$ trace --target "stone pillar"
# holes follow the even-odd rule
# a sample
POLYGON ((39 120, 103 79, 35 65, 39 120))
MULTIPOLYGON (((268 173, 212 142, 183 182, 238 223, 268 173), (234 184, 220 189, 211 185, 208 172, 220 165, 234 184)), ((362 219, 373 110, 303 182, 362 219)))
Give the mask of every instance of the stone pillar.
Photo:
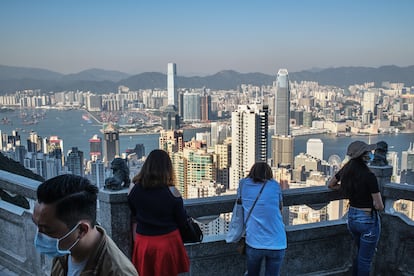
POLYGON ((126 188, 118 191, 101 189, 98 195, 99 205, 97 219, 101 226, 105 229, 107 233, 124 253, 127 257, 131 258, 133 245, 131 227, 131 215, 127 200, 127 195, 128 189, 126 188))
POLYGON ((373 173, 374 173, 377 178, 377 179, 379 186, 380 191, 383 196, 384 192, 384 185, 391 182, 392 170, 393 169, 392 166, 387 165, 385 166, 369 166, 369 167, 373 173))

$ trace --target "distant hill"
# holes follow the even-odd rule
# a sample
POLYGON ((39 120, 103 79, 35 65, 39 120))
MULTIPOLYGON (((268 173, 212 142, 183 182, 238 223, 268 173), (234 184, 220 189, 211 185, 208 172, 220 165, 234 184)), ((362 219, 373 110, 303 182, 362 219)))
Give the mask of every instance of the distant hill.
POLYGON ((88 69, 75 74, 71 74, 65 75, 61 78, 64 80, 73 81, 77 81, 81 80, 86 81, 108 81, 117 82, 124 79, 128 78, 130 76, 129 74, 117 71, 104 70, 100 69, 88 69))
MULTIPOLYGON (((118 71, 91 69, 74 74, 65 75, 44 69, 4 66, 0 65, 0 95, 24 89, 40 89, 44 91, 57 91, 80 90, 101 93, 116 92, 119 85, 124 85, 133 90, 157 88, 166 89, 167 85, 167 74, 156 72, 147 72, 132 76, 118 71)), ((366 82, 375 82, 378 87, 385 81, 405 83, 406 86, 414 86, 414 66, 402 67, 389 65, 377 68, 365 67, 343 67, 322 69, 316 68, 310 70, 297 72, 289 72, 289 78, 293 81, 315 81, 323 85, 332 85, 345 88, 353 84, 362 84, 366 82)), ((225 70, 209 76, 201 77, 196 76, 192 77, 177 76, 177 88, 200 88, 204 87, 214 89, 235 89, 242 84, 265 85, 272 85, 277 76, 260 73, 241 73, 230 70, 225 70)))
POLYGON ((405 83, 406 86, 414 86, 414 66, 405 67, 391 66, 383 66, 378 68, 362 67, 343 67, 323 69, 323 70, 313 72, 307 71, 303 71, 291 74, 289 76, 291 80, 302 81, 300 80, 316 81, 324 85, 332 85, 345 88, 353 84, 362 84, 366 82, 375 82, 376 86, 380 86, 383 81, 398 82, 405 83))
POLYGON ((58 79, 64 75, 62 74, 48 70, 35 68, 17 67, 0 65, 0 81, 7 80, 19 80, 23 79, 46 80, 54 80, 58 79))

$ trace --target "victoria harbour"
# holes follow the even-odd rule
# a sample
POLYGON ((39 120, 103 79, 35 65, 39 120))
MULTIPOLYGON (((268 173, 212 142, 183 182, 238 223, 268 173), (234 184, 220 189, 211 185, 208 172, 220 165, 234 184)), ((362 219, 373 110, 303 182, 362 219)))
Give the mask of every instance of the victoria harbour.
MULTIPOLYGON (((22 141, 25 141, 31 131, 35 131, 41 137, 57 136, 63 139, 65 152, 75 147, 84 152, 86 157, 89 153, 89 139, 94 135, 102 136, 102 125, 95 122, 96 121, 88 122, 82 118, 86 111, 75 109, 67 110, 46 109, 42 110, 33 110, 28 112, 43 114, 34 124, 26 124, 20 117, 21 111, 17 110, 5 112, 1 113, 0 117, 8 119, 9 123, 0 125, 0 132, 10 134, 15 129, 21 137, 22 141)), ((388 144, 390 152, 397 152, 400 157, 402 151, 406 151, 409 147, 410 143, 414 143, 414 133, 400 133, 396 134, 388 134, 356 136, 337 136, 329 134, 319 134, 299 136, 295 136, 294 149, 294 155, 306 152, 306 144, 309 138, 318 138, 322 140, 324 147, 324 160, 328 160, 331 155, 337 155, 342 159, 345 157, 347 145, 353 141, 357 140, 361 140, 367 143, 376 143, 380 141, 384 141, 388 144)), ((135 133, 137 134, 124 134, 120 136, 120 146, 121 152, 134 148, 136 144, 144 144, 146 155, 154 149, 158 148, 158 143, 159 133, 147 134, 135 133)), ((203 132, 208 131, 208 128, 198 129, 184 129, 184 137, 185 141, 189 141, 198 132, 203 132)), ((269 133, 269 138, 271 137, 271 133, 269 133)))

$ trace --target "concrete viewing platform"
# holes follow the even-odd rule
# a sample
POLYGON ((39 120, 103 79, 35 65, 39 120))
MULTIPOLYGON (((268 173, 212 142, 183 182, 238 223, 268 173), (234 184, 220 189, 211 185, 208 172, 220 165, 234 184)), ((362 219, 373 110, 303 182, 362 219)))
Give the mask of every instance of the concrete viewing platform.
MULTIPOLYGON (((282 275, 352 275, 352 261, 355 254, 355 248, 344 219, 307 224, 287 226, 288 247, 282 267, 282 275)), ((37 253, 33 245, 33 239, 36 229, 31 219, 35 197, 35 191, 39 182, 17 176, 0 170, 0 188, 14 194, 22 194, 29 200, 31 208, 25 209, 4 201, 0 201, 0 222, 2 226, 0 233, 0 275, 48 275, 50 270, 50 259, 37 253)), ((373 262, 373 275, 414 275, 414 264, 411 260, 414 252, 414 222, 402 214, 393 210, 394 202, 400 199, 414 200, 414 185, 390 183, 392 167, 370 167, 378 178, 385 205, 385 211, 381 213, 382 231, 377 253, 373 262)), ((237 253, 235 244, 227 244, 224 240, 224 235, 219 236, 208 236, 201 244, 187 244, 186 248, 191 261, 190 272, 184 275, 242 275, 245 270, 245 258, 237 253)), ((130 214, 127 202, 127 190, 115 191, 101 190, 99 194, 100 208, 98 214, 98 220, 121 249, 127 256, 131 255, 132 236, 130 229, 130 214)), ((332 201, 343 199, 342 195, 323 186, 288 190, 283 191, 284 206, 306 205, 311 206, 325 206, 332 201)), ((231 212, 236 195, 184 200, 188 214, 196 218, 216 217, 221 214, 231 212)))

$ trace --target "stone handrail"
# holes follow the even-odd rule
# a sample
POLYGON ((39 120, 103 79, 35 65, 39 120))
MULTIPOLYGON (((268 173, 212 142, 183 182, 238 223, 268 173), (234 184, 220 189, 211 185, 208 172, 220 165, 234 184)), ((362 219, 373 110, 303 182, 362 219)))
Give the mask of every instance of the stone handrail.
MULTIPOLYGON (((301 225, 287 226, 288 247, 282 268, 282 275, 350 275, 354 247, 344 219, 301 225)), ((409 257, 414 251, 413 222, 403 215, 394 211, 392 205, 395 200, 401 199, 414 200, 414 186, 386 182, 380 178, 381 190, 387 209, 382 215, 382 234, 374 264, 375 274, 388 275, 414 275, 414 265, 409 257)), ((0 233, 0 265, 20 275, 47 275, 50 267, 50 260, 36 252, 32 243, 36 228, 31 220, 32 210, 18 207, 0 200, 0 222, 2 226, 0 233)), ((191 260, 190 272, 186 275, 242 275, 245 269, 245 259, 236 252, 236 244, 226 244, 222 236, 215 239, 207 239, 203 243, 185 245, 191 260)), ((126 255, 130 256, 132 244, 131 240, 130 215, 126 199, 127 190, 111 191, 101 190, 98 197, 99 203, 98 220, 126 255)), ((344 198, 339 192, 330 190, 325 186, 287 190, 283 191, 284 206, 300 205, 304 204, 317 208, 323 207, 331 201, 344 198)), ((184 200, 187 212, 195 218, 216 217, 223 213, 231 212, 236 198, 235 194, 225 196, 184 200)), ((0 188, 15 194, 21 193, 33 200, 36 196, 35 191, 40 182, 0 171, 0 188)), ((379 177, 386 177, 387 173, 380 169, 379 177)))

